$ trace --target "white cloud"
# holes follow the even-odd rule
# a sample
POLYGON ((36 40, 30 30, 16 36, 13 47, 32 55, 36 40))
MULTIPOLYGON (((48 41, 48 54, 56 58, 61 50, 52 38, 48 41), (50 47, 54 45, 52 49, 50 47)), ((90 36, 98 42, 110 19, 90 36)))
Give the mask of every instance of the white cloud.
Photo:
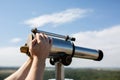
POLYGON ((97 48, 101 48, 108 49, 115 48, 113 47, 117 46, 115 47, 120 46, 118 43, 120 43, 120 36, 119 38, 120 30, 120 25, 116 25, 118 26, 114 26, 100 31, 92 31, 80 32, 73 35, 76 37, 76 40, 77 38, 76 43, 77 45, 90 46, 97 48))
POLYGON ((25 21, 24 23, 31 26, 32 27, 41 27, 47 24, 51 24, 56 25, 68 22, 75 20, 79 18, 81 18, 85 16, 87 12, 92 11, 88 9, 82 9, 76 8, 74 9, 68 9, 64 11, 56 13, 43 15, 41 16, 36 17, 25 21))
POLYGON ((73 60, 73 62, 71 66, 72 66, 76 67, 74 66, 80 67, 78 66, 83 67, 92 67, 90 66, 95 67, 119 67, 120 69, 120 49, 119 51, 120 47, 120 35, 119 37, 120 31, 120 25, 116 25, 118 26, 114 26, 100 31, 91 31, 81 32, 74 34, 74 38, 75 36, 77 40, 76 40, 75 44, 79 46, 87 47, 95 49, 102 49, 104 53, 104 56, 102 61, 98 62, 89 60, 77 59, 73 60))
MULTIPOLYGON (((0 47, 0 67, 3 66, 11 67, 9 66, 13 67, 11 66, 18 66, 18 67, 22 65, 23 65, 23 63, 27 60, 28 56, 25 54, 20 52, 20 47, 13 47, 9 46, 11 47, 0 47)), ((47 64, 45 65, 50 66, 51 66, 49 62, 49 59, 47 59, 47 64)))
POLYGON ((23 40, 20 38, 13 38, 13 40, 12 38, 10 42, 15 43, 17 43, 23 40))
POLYGON ((24 54, 20 53, 20 51, 19 47, 0 47, 0 66, 19 66, 23 64, 27 58, 25 57, 28 57, 24 54))

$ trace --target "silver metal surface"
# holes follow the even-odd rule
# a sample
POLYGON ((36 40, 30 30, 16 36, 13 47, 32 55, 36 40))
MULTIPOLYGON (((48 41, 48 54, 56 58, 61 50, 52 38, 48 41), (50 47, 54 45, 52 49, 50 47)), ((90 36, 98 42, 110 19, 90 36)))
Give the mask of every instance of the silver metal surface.
POLYGON ((67 54, 72 55, 73 47, 71 42, 69 41, 67 41, 55 38, 52 38, 53 42, 52 49, 51 47, 51 52, 50 53, 52 54, 49 54, 54 56, 54 53, 56 55, 58 53, 63 53, 67 54))
POLYGON ((81 58, 92 59, 96 60, 97 58, 98 60, 99 54, 98 50, 92 49, 81 47, 75 46, 75 52, 74 57, 81 58))
POLYGON ((37 33, 45 33, 47 35, 56 37, 66 39, 66 36, 57 34, 44 31, 40 30, 37 30, 37 33))
MULTIPOLYGON (((71 55, 73 54, 73 45, 70 41, 66 41, 59 39, 53 38, 53 44, 51 50, 50 54, 51 53, 50 55, 54 56, 58 53, 62 52, 66 54, 71 55)), ((87 48, 82 47, 74 46, 75 47, 75 51, 73 57, 80 58, 91 59, 96 60, 100 57, 98 56, 101 56, 99 52, 99 50, 98 50, 87 48)))
POLYGON ((64 80, 64 65, 62 63, 58 62, 55 63, 55 69, 56 67, 55 71, 56 69, 56 74, 55 77, 56 75, 56 80, 64 80))
POLYGON ((37 30, 36 28, 31 30, 33 31, 31 32, 36 33, 44 33, 49 36, 60 38, 66 40, 70 40, 75 41, 75 38, 68 36, 66 36, 58 34, 53 33, 40 30, 37 30))

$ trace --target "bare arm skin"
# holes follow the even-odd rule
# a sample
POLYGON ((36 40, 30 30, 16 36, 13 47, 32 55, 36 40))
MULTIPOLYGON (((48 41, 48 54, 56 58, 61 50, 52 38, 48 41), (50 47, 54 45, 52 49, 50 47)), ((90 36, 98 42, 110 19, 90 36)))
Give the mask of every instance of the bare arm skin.
POLYGON ((7 78, 4 80, 43 80, 44 71, 46 58, 49 56, 49 52, 51 48, 52 44, 52 40, 48 38, 45 34, 39 33, 39 34, 37 33, 34 40, 32 40, 31 45, 29 47, 29 51, 31 55, 31 58, 30 58, 24 63, 22 67, 19 67, 21 68, 17 70, 17 71, 7 78))
POLYGON ((26 77, 31 67, 32 61, 32 59, 30 57, 18 70, 7 78, 4 80, 25 80, 26 77))
POLYGON ((26 79, 27 80, 43 80, 44 71, 46 58, 50 55, 49 54, 51 48, 52 42, 46 35, 41 33, 39 35, 37 32, 36 37, 32 42, 30 48, 30 50, 29 50, 33 58, 33 62, 29 73, 26 79))

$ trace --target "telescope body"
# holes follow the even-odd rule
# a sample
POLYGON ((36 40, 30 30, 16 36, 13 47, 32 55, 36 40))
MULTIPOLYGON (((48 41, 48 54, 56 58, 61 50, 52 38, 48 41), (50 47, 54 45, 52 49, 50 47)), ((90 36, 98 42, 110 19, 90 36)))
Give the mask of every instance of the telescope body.
MULTIPOLYGON (((63 54, 63 53, 69 55, 73 57, 79 58, 90 59, 99 61, 102 60, 103 56, 103 52, 100 50, 98 50, 87 48, 76 46, 72 42, 68 40, 69 41, 66 41, 62 39, 52 37, 52 42, 53 40, 52 44, 52 48, 51 48, 49 57, 53 57, 63 54)), ((30 43, 34 37, 34 35, 29 35, 26 45, 26 47, 21 47, 21 52, 26 53, 29 51, 29 47, 30 43)))
POLYGON ((70 55, 74 57, 79 58, 91 59, 99 61, 101 60, 103 56, 103 52, 100 50, 98 50, 87 48, 76 46, 70 41, 66 41, 61 39, 53 38, 52 37, 53 42, 52 47, 50 52, 50 56, 55 56, 56 54, 63 53, 70 55))

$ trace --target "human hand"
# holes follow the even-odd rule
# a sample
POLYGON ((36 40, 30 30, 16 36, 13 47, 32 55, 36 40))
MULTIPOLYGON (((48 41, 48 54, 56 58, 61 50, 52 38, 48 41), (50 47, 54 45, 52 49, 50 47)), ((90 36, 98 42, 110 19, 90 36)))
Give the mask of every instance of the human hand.
POLYGON ((36 58, 39 60, 43 60, 41 61, 45 60, 46 60, 46 59, 49 55, 50 50, 52 45, 52 40, 51 39, 47 37, 48 36, 42 33, 36 33, 36 35, 34 39, 32 41, 30 46, 29 47, 29 51, 31 55, 33 58, 33 59, 36 58))

